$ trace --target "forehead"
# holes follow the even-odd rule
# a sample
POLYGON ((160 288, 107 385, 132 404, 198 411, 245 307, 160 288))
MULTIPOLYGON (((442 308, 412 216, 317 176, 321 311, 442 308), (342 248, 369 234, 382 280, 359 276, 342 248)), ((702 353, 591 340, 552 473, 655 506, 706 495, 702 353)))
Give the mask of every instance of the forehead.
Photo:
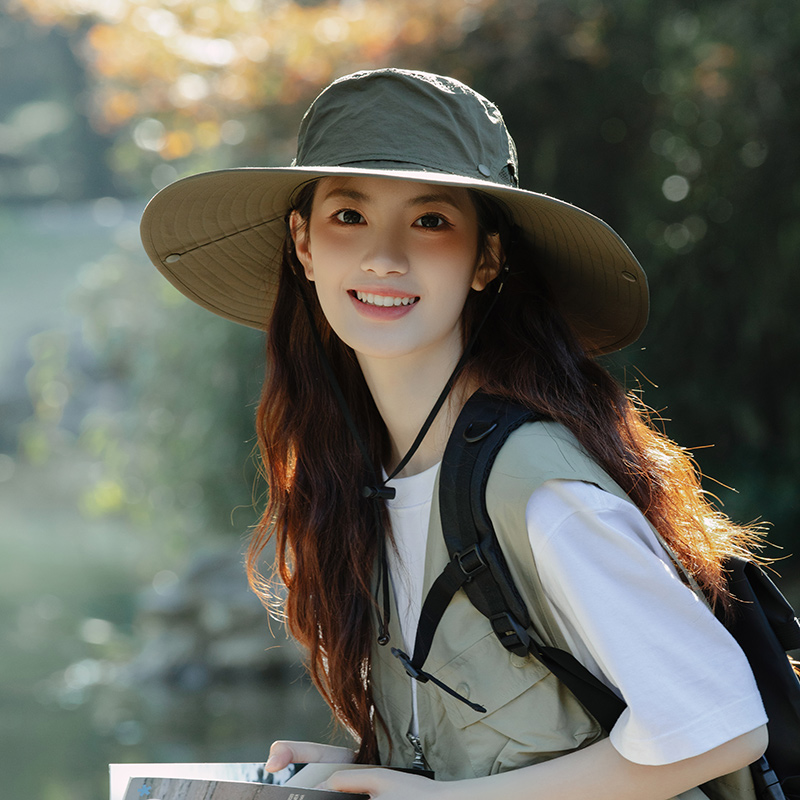
POLYGON ((323 202, 332 198, 349 198, 366 202, 380 202, 393 201, 403 205, 423 205, 433 203, 447 204, 466 213, 474 212, 474 206, 469 191, 462 187, 451 187, 389 178, 369 177, 337 177, 321 178, 315 192, 315 201, 323 202))

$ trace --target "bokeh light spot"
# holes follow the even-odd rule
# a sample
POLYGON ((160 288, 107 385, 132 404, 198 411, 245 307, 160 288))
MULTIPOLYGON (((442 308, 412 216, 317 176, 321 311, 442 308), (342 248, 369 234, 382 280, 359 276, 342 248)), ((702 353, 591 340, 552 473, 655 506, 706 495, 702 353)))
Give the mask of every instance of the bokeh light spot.
POLYGON ((665 179, 662 185, 662 192, 667 200, 674 202, 678 202, 683 200, 688 196, 690 187, 689 181, 683 175, 673 175, 665 179))

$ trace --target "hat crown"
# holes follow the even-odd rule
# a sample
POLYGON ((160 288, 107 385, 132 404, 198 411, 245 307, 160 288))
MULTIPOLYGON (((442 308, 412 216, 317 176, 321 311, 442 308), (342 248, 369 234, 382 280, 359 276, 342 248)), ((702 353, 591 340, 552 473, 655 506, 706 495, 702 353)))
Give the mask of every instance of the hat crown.
POLYGON ((304 116, 298 135, 298 150, 294 166, 382 167, 391 170, 419 170, 463 176, 475 180, 518 186, 516 149, 499 111, 494 104, 458 80, 429 73, 396 69, 382 69, 355 73, 336 80, 318 96, 304 116))

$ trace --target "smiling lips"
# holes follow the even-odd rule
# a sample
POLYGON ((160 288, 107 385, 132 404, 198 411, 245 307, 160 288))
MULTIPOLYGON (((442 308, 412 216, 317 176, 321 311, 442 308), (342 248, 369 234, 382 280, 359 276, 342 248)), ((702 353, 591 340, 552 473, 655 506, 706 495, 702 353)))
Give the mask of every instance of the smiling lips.
POLYGON ((408 306, 417 302, 420 297, 412 296, 390 296, 386 295, 369 293, 360 291, 354 291, 353 294, 357 300, 366 305, 380 307, 387 307, 408 306))

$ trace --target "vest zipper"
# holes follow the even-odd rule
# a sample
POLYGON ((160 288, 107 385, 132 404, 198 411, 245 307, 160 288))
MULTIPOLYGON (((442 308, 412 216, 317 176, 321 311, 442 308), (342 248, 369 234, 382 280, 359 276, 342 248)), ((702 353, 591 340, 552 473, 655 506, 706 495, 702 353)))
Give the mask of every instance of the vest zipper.
POLYGON ((414 750, 415 755, 410 768, 414 770, 427 771, 430 769, 425 759, 424 754, 419 737, 409 731, 406 735, 414 750))

